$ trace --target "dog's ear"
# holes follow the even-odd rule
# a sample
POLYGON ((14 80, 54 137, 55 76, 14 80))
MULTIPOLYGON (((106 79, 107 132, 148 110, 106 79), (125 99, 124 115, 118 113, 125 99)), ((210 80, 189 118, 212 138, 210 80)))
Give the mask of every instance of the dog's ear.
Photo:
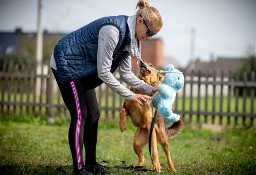
POLYGON ((163 81, 164 77, 162 74, 158 73, 158 81, 161 82, 163 81))

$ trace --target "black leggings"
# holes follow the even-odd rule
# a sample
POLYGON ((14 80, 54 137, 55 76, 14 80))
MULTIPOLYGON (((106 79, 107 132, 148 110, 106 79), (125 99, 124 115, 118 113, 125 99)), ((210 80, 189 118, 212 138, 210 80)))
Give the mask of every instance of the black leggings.
MULTIPOLYGON (((84 165, 83 160, 83 143, 84 145, 86 154, 86 159, 85 164, 96 164, 96 150, 97 138, 98 122, 100 114, 99 106, 97 100, 96 96, 95 89, 88 90, 86 87, 86 83, 90 83, 91 82, 86 82, 82 79, 80 79, 64 83, 61 83, 56 79, 61 93, 64 101, 71 115, 71 120, 70 124, 68 137, 69 139, 69 143, 73 161, 74 169, 80 170, 84 165)), ((53 70, 53 74, 55 75, 55 70, 53 70)))

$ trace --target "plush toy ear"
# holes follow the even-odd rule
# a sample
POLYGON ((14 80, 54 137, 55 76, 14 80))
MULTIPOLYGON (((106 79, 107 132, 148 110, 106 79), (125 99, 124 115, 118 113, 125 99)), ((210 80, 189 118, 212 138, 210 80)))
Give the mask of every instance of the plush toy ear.
POLYGON ((168 71, 172 71, 174 68, 175 67, 171 64, 170 64, 166 66, 166 70, 168 71))

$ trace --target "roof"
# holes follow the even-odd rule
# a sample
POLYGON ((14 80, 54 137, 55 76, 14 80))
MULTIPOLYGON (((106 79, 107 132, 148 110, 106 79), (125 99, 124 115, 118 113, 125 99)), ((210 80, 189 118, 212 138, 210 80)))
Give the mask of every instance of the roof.
POLYGON ((0 32, 0 56, 6 54, 12 53, 14 51, 18 49, 16 48, 18 48, 20 44, 20 40, 15 33, 7 33, 9 32, 4 33, 0 32))
MULTIPOLYGON (((29 49, 29 53, 31 54, 31 46, 32 44, 34 48, 36 44, 36 33, 34 32, 22 32, 22 30, 18 28, 14 31, 10 32, 6 31, 0 31, 0 56, 7 55, 13 53, 14 53, 20 50, 24 51, 24 47, 27 49, 29 49)), ((66 34, 62 33, 50 33, 45 30, 43 34, 44 46, 44 48, 50 48, 48 52, 52 52, 52 49, 57 41, 64 35, 66 34)), ((45 55, 45 50, 44 53, 45 55)))
POLYGON ((195 61, 190 62, 189 66, 185 69, 189 70, 193 70, 192 69, 196 70, 196 72, 200 72, 199 71, 203 74, 213 73, 215 71, 218 76, 220 76, 223 71, 224 75, 228 75, 230 71, 231 72, 236 72, 241 70, 245 65, 248 60, 248 58, 238 58, 224 57, 220 57, 216 59, 218 60, 208 62, 204 61, 202 61, 199 59, 198 59, 195 61))

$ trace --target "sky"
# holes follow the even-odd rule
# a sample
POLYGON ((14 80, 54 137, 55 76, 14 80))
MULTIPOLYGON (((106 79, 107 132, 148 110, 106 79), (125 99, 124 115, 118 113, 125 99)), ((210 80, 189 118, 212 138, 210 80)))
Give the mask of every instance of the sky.
MULTIPOLYGON (((256 0, 149 0, 149 4, 159 10, 163 19, 163 26, 160 32, 154 37, 162 40, 164 44, 164 53, 165 57, 172 58, 176 60, 181 66, 186 66, 192 60, 199 58, 203 61, 209 61, 221 57, 242 57, 246 56, 250 53, 256 53, 256 0)), ((135 14, 135 7, 138 1, 136 0, 71 0, 42 0, 42 23, 43 29, 49 32, 70 32, 79 28, 96 19, 104 16, 119 15, 126 15, 130 16, 135 14)), ((0 31, 13 31, 18 27, 27 32, 35 32, 37 28, 37 0, 0 0, 0 31)))

